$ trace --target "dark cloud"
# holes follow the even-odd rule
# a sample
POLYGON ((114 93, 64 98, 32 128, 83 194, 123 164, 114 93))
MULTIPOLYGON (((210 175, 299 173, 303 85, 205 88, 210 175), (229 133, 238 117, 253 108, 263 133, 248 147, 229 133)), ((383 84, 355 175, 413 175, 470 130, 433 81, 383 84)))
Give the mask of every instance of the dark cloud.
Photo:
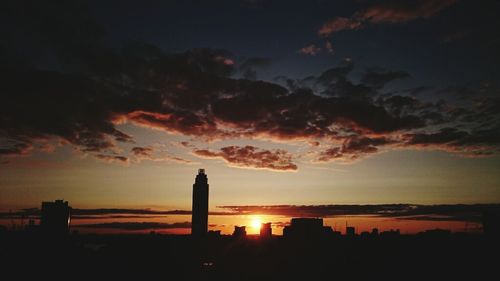
POLYGON ((129 158, 124 156, 116 155, 111 155, 97 154, 94 156, 98 159, 108 162, 115 162, 127 163, 129 162, 129 158))
POLYGON ((253 80, 257 80, 257 70, 259 69, 263 69, 267 68, 272 64, 273 60, 269 58, 257 57, 253 57, 255 58, 250 58, 245 60, 244 62, 239 65, 239 70, 242 74, 245 79, 253 80))
MULTIPOLYGON (((166 215, 191 215, 191 210, 168 210, 136 209, 109 208, 91 209, 81 209, 73 208, 71 211, 72 219, 98 219, 121 218, 148 218, 166 215)), ((19 218, 36 218, 40 216, 40 209, 36 208, 29 208, 16 211, 4 212, 0 212, 0 218, 4 219, 19 218)), ((232 213, 226 212, 213 212, 213 211, 208 214, 215 215, 229 215, 232 213)))
POLYGON ((332 83, 338 82, 340 80, 346 80, 347 75, 354 69, 354 65, 353 63, 348 61, 349 62, 344 62, 343 65, 331 68, 325 71, 318 77, 317 81, 323 85, 328 85, 332 83))
POLYGON ((104 228, 109 229, 130 230, 138 230, 161 229, 186 228, 191 228, 191 223, 189 222, 164 223, 155 222, 111 222, 107 223, 85 224, 80 224, 72 226, 74 228, 104 228))
MULTIPOLYGON (((217 208, 224 210, 219 212, 210 212, 210 215, 224 215, 233 216, 262 214, 289 217, 330 217, 350 215, 374 215, 412 220, 450 220, 479 221, 484 212, 495 211, 500 210, 500 204, 477 204, 467 205, 463 204, 449 205, 424 205, 402 204, 380 204, 378 205, 267 205, 233 206, 217 206, 217 208)), ((77 220, 81 219, 142 218, 146 219, 163 215, 191 215, 191 210, 171 210, 165 211, 146 209, 111 209, 72 209, 72 219, 77 220)), ((39 208, 31 208, 13 212, 6 212, 0 213, 0 218, 3 219, 37 218, 40 214, 39 208)), ((106 224, 102 224, 102 228, 106 224)))
POLYGON ((485 204, 465 205, 461 204, 455 205, 421 205, 399 204, 383 204, 379 205, 267 205, 245 206, 218 206, 218 208, 229 210, 236 215, 246 215, 261 214, 291 217, 330 217, 350 215, 375 215, 387 217, 392 217, 400 219, 418 220, 425 216, 432 220, 436 218, 447 220, 480 221, 484 211, 500 210, 500 204, 485 204))
POLYGON ((379 89, 384 87, 388 83, 394 80, 407 78, 411 76, 407 72, 401 71, 389 71, 384 69, 372 68, 366 71, 363 76, 361 81, 366 85, 379 89))
POLYGON ((455 128, 447 127, 448 128, 443 128, 436 132, 428 133, 407 134, 403 137, 409 145, 424 147, 439 148, 448 151, 462 154, 468 156, 487 156, 495 154, 499 152, 498 144, 500 141, 500 127, 496 127, 474 130, 470 132, 455 128))
POLYGON ((420 19, 426 19, 431 17, 438 13, 442 10, 454 4, 457 0, 420 0, 416 1, 410 0, 380 0, 373 3, 367 8, 356 13, 349 18, 343 17, 334 18, 326 22, 318 31, 318 35, 325 37, 344 30, 354 30, 364 28, 368 25, 373 24, 396 23, 403 23, 420 19))
POLYGON ((406 135, 409 144, 425 145, 457 143, 464 139, 470 136, 468 132, 460 131, 455 128, 444 128, 435 133, 423 134, 410 134, 406 135))
POLYGON ((19 143, 6 143, 4 144, 0 143, 0 145, 5 145, 5 147, 0 146, 0 155, 8 156, 13 155, 24 155, 29 154, 30 151, 33 150, 33 146, 29 143, 22 143, 17 142, 19 143))
POLYGON ((220 158, 226 161, 228 164, 240 167, 250 168, 265 169, 283 171, 293 171, 297 170, 297 165, 292 162, 292 155, 284 150, 273 150, 273 151, 261 149, 251 146, 240 147, 236 146, 222 147, 219 151, 201 150, 195 150, 193 153, 198 156, 206 158, 220 158))
POLYGON ((345 140, 342 146, 337 147, 333 147, 321 152, 316 160, 320 162, 325 162, 332 161, 337 159, 341 159, 345 161, 357 160, 360 156, 373 153, 378 152, 380 146, 384 146, 396 142, 393 140, 391 140, 384 137, 377 137, 373 138, 365 137, 353 137, 345 140))
POLYGON ((133 147, 131 150, 131 151, 135 156, 144 157, 151 157, 153 152, 153 148, 149 147, 133 147))

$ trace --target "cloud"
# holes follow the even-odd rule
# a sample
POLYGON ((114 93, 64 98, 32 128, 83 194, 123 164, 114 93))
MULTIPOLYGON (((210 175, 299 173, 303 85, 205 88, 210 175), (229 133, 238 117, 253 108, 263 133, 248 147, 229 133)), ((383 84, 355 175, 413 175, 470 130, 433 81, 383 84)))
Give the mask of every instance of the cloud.
POLYGON ((395 141, 382 137, 369 138, 369 137, 353 137, 345 140, 342 146, 337 147, 333 147, 326 150, 320 152, 316 160, 319 162, 326 162, 336 160, 338 159, 346 161, 350 161, 355 160, 364 155, 375 153, 379 151, 378 147, 387 145, 395 142, 395 141))
MULTIPOLYGON (((0 56, 16 62, 1 64, 0 139, 0 157, 28 154, 46 149, 41 144, 54 143, 71 146, 77 151, 109 162, 126 163, 127 159, 170 160, 186 163, 190 161, 156 149, 149 144, 136 145, 134 137, 121 130, 130 124, 205 141, 245 139, 263 139, 277 142, 290 141, 319 142, 311 149, 324 159, 355 159, 393 147, 441 149, 452 152, 481 156, 496 154, 500 145, 498 130, 500 101, 484 95, 465 96, 458 104, 445 92, 446 101, 425 101, 423 97, 395 91, 389 92, 385 86, 399 79, 410 78, 409 72, 370 67, 358 80, 352 73, 356 65, 350 60, 319 73, 293 79, 284 77, 275 82, 253 80, 256 69, 267 67, 272 62, 265 58, 250 58, 239 64, 232 53, 226 50, 201 48, 170 54, 155 46, 135 42, 116 47, 105 45, 105 32, 75 6, 68 4, 52 9, 40 4, 38 9, 28 10, 26 15, 11 20, 24 20, 29 29, 37 30, 37 34, 25 34, 37 42, 18 49, 50 50, 54 65, 36 66, 27 54, 20 55, 9 49, 2 49, 0 56), (443 143, 429 141, 438 138, 441 128, 450 128, 468 134, 443 143), (235 78, 238 72, 248 79, 235 78), (39 20, 47 24, 36 25, 39 20)), ((385 22, 400 22, 429 17, 452 5, 454 1, 442 1, 442 5, 435 1, 381 1, 356 14, 352 19, 363 21, 363 25, 385 22)), ((226 146, 224 150, 196 152, 210 158, 221 158, 233 166, 292 171, 298 169, 291 154, 283 150, 272 151, 251 147, 226 146)), ((347 19, 330 26, 331 30, 362 28, 347 19)), ((309 49, 316 53, 319 46, 309 49)))
POLYGON ((141 162, 142 160, 159 161, 172 161, 180 163, 188 164, 193 163, 192 161, 175 156, 170 154, 165 151, 157 151, 152 147, 132 147, 131 152, 134 156, 136 162, 141 162))
POLYGON ((33 145, 29 143, 24 143, 20 142, 22 143, 4 143, 5 147, 0 146, 0 155, 6 156, 21 155, 26 155, 30 153, 33 149, 33 145))
POLYGON ((329 41, 325 41, 324 46, 325 47, 321 47, 315 44, 308 45, 308 46, 301 48, 298 52, 303 55, 314 56, 318 55, 324 52, 329 54, 333 54, 334 52, 332 43, 329 41))
POLYGON ((455 205, 422 205, 400 204, 382 204, 378 205, 265 205, 243 206, 218 206, 218 208, 228 210, 235 215, 254 215, 261 214, 290 217, 330 217, 350 215, 375 215, 387 217, 392 217, 400 219, 418 220, 425 216, 430 220, 435 220, 439 218, 443 220, 480 221, 482 217, 483 212, 495 210, 500 210, 500 204, 485 204, 465 205, 461 204, 455 205))
POLYGON ((325 44, 325 50, 329 53, 333 54, 334 52, 333 46, 331 42, 330 41, 326 41, 325 44))
POLYGON ((151 157, 153 152, 153 148, 149 147, 133 147, 131 150, 131 151, 135 156, 142 157, 151 157))
POLYGON ((292 155, 283 150, 273 150, 273 151, 261 149, 248 145, 243 147, 234 146, 222 147, 219 151, 201 150, 194 150, 193 153, 199 157, 208 158, 220 158, 227 162, 229 165, 238 167, 249 168, 264 169, 282 171, 293 171, 297 170, 297 165, 292 162, 292 155))
MULTIPOLYGON (((97 219, 124 218, 148 218, 166 215, 191 215, 191 210, 164 210, 142 209, 105 208, 95 209, 84 209, 72 208, 71 213, 72 219, 78 220, 79 219, 90 219, 88 218, 97 219)), ((28 208, 17 211, 0 212, 0 218, 4 219, 19 218, 36 218, 40 216, 40 208, 28 208)), ((210 211, 209 215, 232 215, 228 212, 220 212, 210 211)))
POLYGON ((411 21, 422 18, 426 19, 431 17, 438 13, 442 10, 454 4, 457 0, 422 0, 418 1, 406 0, 385 0, 372 6, 365 10, 356 14, 355 17, 374 24, 385 23, 401 23, 411 21))
POLYGON ((310 44, 312 45, 309 45, 300 49, 298 52, 304 55, 307 55, 314 56, 320 53, 322 49, 314 44, 310 44))
POLYGON ((366 71, 363 76, 361 80, 364 84, 377 89, 383 88, 386 84, 390 82, 395 80, 402 79, 410 77, 408 73, 404 71, 390 71, 383 69, 371 68, 366 71))
POLYGON ((129 158, 124 156, 116 155, 111 155, 97 154, 93 156, 97 157, 96 158, 110 163, 115 162, 127 163, 129 162, 129 158))
POLYGON ((427 147, 461 154, 467 156, 477 157, 484 156, 489 156, 499 152, 498 143, 500 140, 500 127, 476 130, 471 133, 460 129, 450 127, 446 127, 439 130, 439 131, 428 133, 405 134, 404 139, 407 145, 418 147, 427 147))
POLYGON ((245 79, 253 80, 257 80, 257 69, 263 69, 267 68, 271 65, 273 60, 269 58, 259 57, 255 57, 253 58, 249 58, 244 61, 239 67, 239 70, 242 74, 245 79))
MULTIPOLYGON (((211 215, 225 215, 229 216, 252 215, 270 215, 290 217, 330 217, 350 215, 375 215, 400 219, 417 220, 450 220, 477 221, 481 220, 482 214, 485 212, 500 210, 500 204, 477 204, 467 205, 463 204, 449 205, 425 205, 403 204, 380 204, 376 205, 258 205, 236 206, 217 206, 218 209, 222 209, 223 211, 208 213, 211 215)), ((191 215, 191 210, 167 210, 167 211, 147 209, 116 209, 104 208, 102 209, 72 209, 72 220, 77 221, 81 219, 97 219, 128 218, 132 219, 142 218, 146 219, 163 215, 191 215)), ((36 208, 31 208, 13 212, 0 212, 0 218, 4 219, 37 218, 40 214, 40 209, 36 208)), ((161 223, 158 225, 153 225, 153 227, 166 228, 175 228, 173 224, 166 224, 161 223)), ((131 228, 149 228, 149 221, 144 224, 139 223, 131 228)), ((99 223, 97 228, 101 227, 106 228, 106 224, 99 223)), ((122 227, 120 224, 116 227, 122 227)))
POLYGON ((417 1, 409 0, 384 0, 376 2, 367 8, 356 13, 349 18, 343 17, 334 18, 326 22, 318 31, 319 36, 326 37, 344 30, 353 30, 365 28, 366 26, 376 24, 399 23, 403 23, 420 19, 426 19, 431 17, 448 7, 454 4, 457 0, 421 0, 417 1))
POLYGON ((342 17, 337 17, 326 22, 318 31, 318 35, 325 37, 337 32, 345 30, 353 30, 358 29, 362 27, 362 23, 359 20, 342 17))
POLYGON ((189 222, 164 223, 155 222, 111 222, 107 223, 85 224, 79 224, 71 226, 74 228, 104 228, 109 229, 130 230, 138 230, 161 229, 184 228, 191 228, 191 223, 189 222))

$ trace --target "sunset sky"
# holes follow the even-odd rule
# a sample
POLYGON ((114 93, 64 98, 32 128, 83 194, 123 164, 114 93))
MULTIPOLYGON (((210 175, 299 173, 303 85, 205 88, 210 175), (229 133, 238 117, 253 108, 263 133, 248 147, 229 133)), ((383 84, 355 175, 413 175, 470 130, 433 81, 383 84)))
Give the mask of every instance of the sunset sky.
POLYGON ((222 206, 272 205, 387 204, 453 204, 500 203, 500 32, 500 1, 431 0, 287 1, 254 0, 208 1, 7 1, 1 11, 0 75, 0 211, 39 207, 41 201, 64 198, 75 208, 122 208, 166 210, 191 210, 192 185, 198 168, 206 169, 210 186, 210 211, 226 211, 222 206))

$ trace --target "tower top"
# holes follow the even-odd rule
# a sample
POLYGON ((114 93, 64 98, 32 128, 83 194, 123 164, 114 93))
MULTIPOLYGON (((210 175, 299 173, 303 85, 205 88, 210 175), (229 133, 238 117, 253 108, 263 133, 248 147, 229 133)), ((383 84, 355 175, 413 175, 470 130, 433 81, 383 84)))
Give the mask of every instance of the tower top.
POLYGON ((205 174, 205 169, 199 169, 198 172, 198 174, 205 174))

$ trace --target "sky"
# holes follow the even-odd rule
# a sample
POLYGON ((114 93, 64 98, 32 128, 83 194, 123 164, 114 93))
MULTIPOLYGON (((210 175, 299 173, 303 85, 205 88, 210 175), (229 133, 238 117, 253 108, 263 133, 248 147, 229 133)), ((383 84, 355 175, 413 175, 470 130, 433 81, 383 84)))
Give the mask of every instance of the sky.
POLYGON ((258 0, 222 1, 27 1, 6 1, 1 12, 0 77, 0 209, 7 210, 38 207, 41 201, 64 199, 77 208, 126 208, 168 210, 190 210, 193 179, 200 167, 207 171, 210 187, 210 210, 216 212, 223 206, 365 204, 455 204, 500 203, 500 68, 499 1, 432 0, 284 1, 258 0))

